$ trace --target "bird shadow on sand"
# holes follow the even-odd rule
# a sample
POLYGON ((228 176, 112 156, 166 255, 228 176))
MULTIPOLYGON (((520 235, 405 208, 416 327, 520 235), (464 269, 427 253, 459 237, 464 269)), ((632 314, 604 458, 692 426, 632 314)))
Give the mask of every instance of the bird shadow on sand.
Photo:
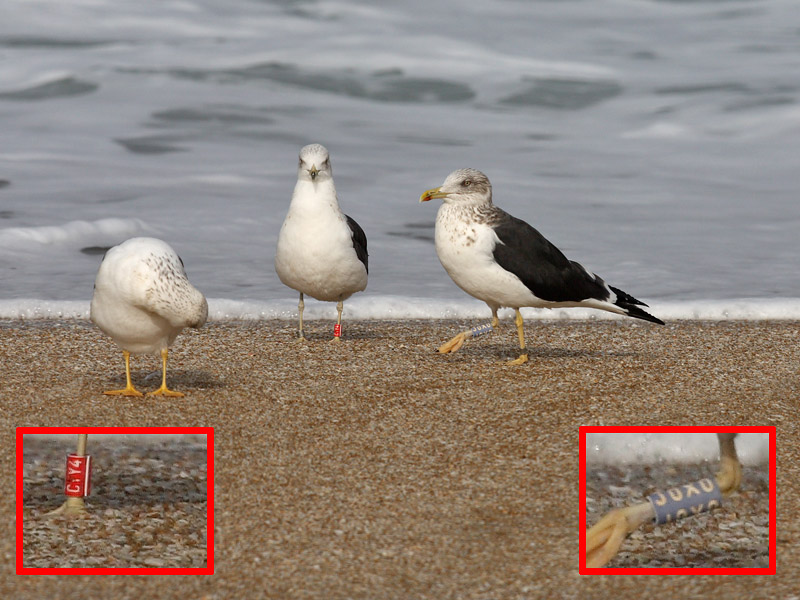
POLYGON ((529 358, 541 358, 545 359, 550 358, 606 358, 610 357, 615 358, 621 358, 632 357, 641 355, 641 352, 629 351, 595 351, 541 346, 541 347, 528 348, 529 358))
MULTIPOLYGON (((334 338, 333 323, 329 326, 325 325, 313 326, 309 327, 307 324, 304 328, 304 334, 305 342, 300 342, 298 338, 298 333, 296 328, 291 331, 287 331, 285 337, 282 341, 295 342, 300 345, 305 344, 312 344, 332 342, 334 338)), ((343 331, 340 341, 344 344, 356 341, 373 341, 386 338, 385 332, 377 328, 369 328, 357 326, 348 327, 343 324, 343 331)))
MULTIPOLYGON (((619 358, 626 358, 643 355, 641 352, 631 351, 599 351, 574 348, 565 348, 545 346, 529 346, 527 350, 529 361, 544 360, 619 358)), ((455 354, 476 358, 481 358, 506 361, 515 359, 519 354, 519 349, 501 345, 488 346, 480 347, 476 345, 466 345, 455 354)))
MULTIPOLYGON (((167 383, 169 388, 186 393, 194 390, 223 388, 224 384, 215 376, 207 371, 196 370, 170 369, 167 373, 167 383)), ((161 371, 145 370, 132 371, 131 376, 133 385, 143 393, 152 391, 161 384, 161 371)), ((109 389, 120 389, 125 387, 126 381, 124 372, 107 380, 103 384, 109 389)))

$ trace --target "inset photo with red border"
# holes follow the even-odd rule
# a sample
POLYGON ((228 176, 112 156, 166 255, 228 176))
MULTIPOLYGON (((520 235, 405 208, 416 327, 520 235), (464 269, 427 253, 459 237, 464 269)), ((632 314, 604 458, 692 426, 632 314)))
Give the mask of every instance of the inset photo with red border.
POLYGON ((21 575, 60 574, 213 574, 214 521, 213 498, 213 427, 18 427, 16 431, 16 574, 21 575))
POLYGON ((640 574, 666 575, 681 574, 704 575, 767 575, 776 573, 776 427, 618 427, 584 426, 579 428, 580 445, 579 534, 579 573, 583 575, 640 574))

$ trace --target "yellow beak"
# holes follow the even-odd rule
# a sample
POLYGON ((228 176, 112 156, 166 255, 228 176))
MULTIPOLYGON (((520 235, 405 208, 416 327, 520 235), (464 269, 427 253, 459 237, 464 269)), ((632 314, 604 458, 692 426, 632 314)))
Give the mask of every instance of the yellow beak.
POLYGON ((311 169, 308 170, 313 182, 315 180, 317 175, 319 171, 316 167, 315 165, 312 165, 311 169))
POLYGON ((441 187, 437 187, 426 191, 422 194, 420 198, 420 202, 424 202, 433 199, 444 198, 448 196, 448 193, 442 192, 440 191, 441 187))

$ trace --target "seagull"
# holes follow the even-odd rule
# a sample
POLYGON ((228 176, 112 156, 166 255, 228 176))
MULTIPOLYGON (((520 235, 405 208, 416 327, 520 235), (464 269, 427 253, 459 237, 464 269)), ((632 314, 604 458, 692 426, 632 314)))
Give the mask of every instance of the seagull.
MULTIPOLYGON (((652 522, 657 516, 653 502, 646 502, 624 508, 612 510, 586 532, 586 566, 590 568, 604 567, 617 554, 625 537, 646 522, 652 522)), ((742 480, 742 467, 737 455, 734 440, 736 433, 732 432, 717 432, 720 451, 720 469, 715 478, 717 486, 722 495, 729 496, 739 488, 742 480)), ((693 501, 698 503, 697 494, 693 501)))
POLYGON ((334 341, 340 341, 343 302, 353 294, 366 289, 368 276, 368 259, 366 234, 356 221, 342 212, 339 206, 333 179, 329 152, 321 144, 309 144, 300 150, 296 184, 287 215, 279 234, 275 259, 276 272, 283 283, 299 292, 299 340, 304 341, 303 322, 304 294, 322 301, 337 302, 338 319, 334 331, 334 341))
POLYGON ((162 383, 159 389, 148 394, 182 398, 183 393, 168 389, 166 382, 166 367, 169 347, 184 327, 200 328, 206 322, 208 309, 206 299, 188 280, 182 260, 166 242, 155 238, 137 237, 128 240, 108 250, 98 270, 90 311, 90 319, 122 348, 125 363, 127 386, 123 389, 103 392, 107 395, 142 396, 132 385, 130 371, 130 354, 160 353, 162 358, 162 383))
POLYGON ((456 352, 467 338, 490 331, 499 324, 497 312, 500 307, 514 308, 521 355, 507 364, 518 365, 528 361, 520 307, 556 308, 561 307, 591 307, 637 318, 664 325, 662 321, 641 309, 645 304, 617 288, 607 285, 604 280, 578 263, 567 259, 563 253, 526 222, 512 216, 493 204, 491 185, 486 175, 475 169, 466 168, 453 171, 440 187, 425 191, 420 198, 421 202, 442 198, 435 225, 435 245, 440 262, 456 284, 469 294, 487 303, 492 312, 492 325, 461 333, 439 348, 440 353, 456 352))

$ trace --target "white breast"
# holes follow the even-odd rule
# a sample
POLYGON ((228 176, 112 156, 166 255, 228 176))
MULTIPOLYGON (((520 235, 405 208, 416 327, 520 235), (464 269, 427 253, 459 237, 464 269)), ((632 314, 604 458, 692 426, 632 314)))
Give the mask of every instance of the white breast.
POLYGON ((467 293, 485 302, 492 308, 505 307, 544 306, 516 276, 500 267, 495 261, 493 255, 494 248, 499 241, 493 229, 472 219, 470 212, 458 208, 451 204, 443 203, 437 214, 435 233, 435 245, 440 262, 456 284, 467 293))
POLYGON ((330 301, 344 300, 354 293, 366 289, 368 272, 357 256, 352 241, 351 231, 344 216, 339 209, 334 189, 325 190, 325 186, 301 181, 297 184, 289 211, 279 234, 275 262, 275 267, 280 279, 285 285, 319 300, 330 301))

